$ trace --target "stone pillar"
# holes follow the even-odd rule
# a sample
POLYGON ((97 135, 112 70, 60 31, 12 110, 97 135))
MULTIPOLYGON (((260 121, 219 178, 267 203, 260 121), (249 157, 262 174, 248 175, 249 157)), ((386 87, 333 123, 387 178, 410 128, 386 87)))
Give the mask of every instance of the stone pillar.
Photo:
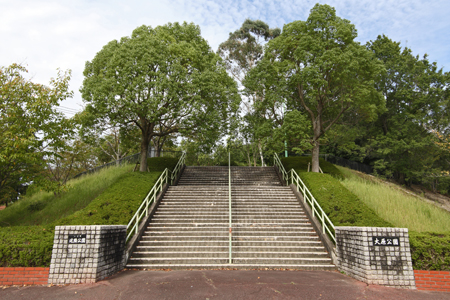
POLYGON ((407 228, 356 227, 335 227, 336 239, 336 251, 339 270, 356 279, 364 282, 368 284, 374 284, 399 288, 415 289, 415 280, 411 257, 408 230, 407 228))
POLYGON ((48 283, 53 284, 61 284, 92 283, 103 279, 123 269, 125 264, 125 257, 126 229, 126 225, 100 225, 96 226, 56 226, 48 283))

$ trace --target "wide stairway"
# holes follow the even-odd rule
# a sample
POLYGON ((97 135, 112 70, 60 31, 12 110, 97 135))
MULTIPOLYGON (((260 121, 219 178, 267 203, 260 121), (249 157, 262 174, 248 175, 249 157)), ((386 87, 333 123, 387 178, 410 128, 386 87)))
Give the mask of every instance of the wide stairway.
POLYGON ((232 188, 231 199, 232 228, 231 261, 230 265, 229 220, 229 206, 228 167, 186 167, 177 186, 170 186, 135 250, 128 261, 127 268, 170 269, 216 269, 221 268, 254 269, 286 269, 331 270, 335 269, 328 254, 290 188, 282 185, 273 167, 231 167, 232 188))

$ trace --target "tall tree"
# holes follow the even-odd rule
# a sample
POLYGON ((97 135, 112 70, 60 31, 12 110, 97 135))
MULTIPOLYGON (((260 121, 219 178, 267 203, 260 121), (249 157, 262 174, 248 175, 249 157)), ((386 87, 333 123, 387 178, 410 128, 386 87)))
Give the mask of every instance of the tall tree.
POLYGON ((159 27, 142 26, 135 29, 130 37, 123 37, 120 41, 114 40, 105 45, 92 61, 86 63, 83 85, 81 91, 88 110, 97 120, 106 118, 113 124, 127 125, 132 123, 141 130, 141 154, 140 171, 147 171, 147 155, 149 143, 154 136, 161 136, 178 132, 186 134, 199 133, 210 142, 218 138, 233 103, 239 101, 236 85, 226 72, 219 56, 212 52, 206 41, 200 35, 200 28, 193 24, 170 23, 159 27), (167 120, 172 120, 174 125, 163 132, 155 130, 159 123, 167 120))
MULTIPOLYGON (((254 68, 264 55, 264 43, 278 36, 281 32, 279 28, 269 28, 268 24, 260 20, 254 20, 246 19, 242 25, 241 28, 229 34, 229 38, 219 46, 218 52, 225 62, 228 71, 240 86, 238 87, 243 87, 243 80, 250 70, 254 68)), ((255 93, 246 94, 248 101, 242 101, 242 106, 245 116, 241 121, 241 133, 247 142, 246 149, 248 158, 253 151, 254 164, 256 167, 256 154, 254 150, 255 146, 258 148, 262 165, 264 162, 262 150, 261 137, 255 130, 261 122, 264 122, 264 117, 254 111, 254 103, 261 101, 255 93)), ((250 158, 248 160, 250 166, 250 158)))
POLYGON ((368 129, 367 134, 373 138, 369 140, 370 146, 373 150, 370 154, 375 162, 375 167, 387 176, 393 176, 400 184, 409 183, 431 173, 435 173, 438 168, 445 166, 439 161, 441 157, 435 143, 435 137, 431 131, 444 132, 449 128, 450 99, 449 94, 450 86, 449 75, 438 69, 436 63, 429 62, 426 55, 422 58, 413 55, 411 49, 406 48, 402 49, 399 43, 393 41, 383 35, 367 44, 368 49, 374 53, 378 59, 383 62, 387 71, 375 81, 377 88, 383 95, 386 100, 386 109, 368 129))
POLYGON ((320 141, 324 134, 340 119, 343 114, 352 108, 357 109, 359 114, 369 118, 375 116, 377 108, 384 104, 381 94, 376 91, 374 85, 374 80, 379 73, 383 71, 383 66, 371 52, 354 40, 357 35, 355 27, 347 20, 337 17, 335 9, 327 5, 316 4, 312 9, 307 21, 296 21, 284 26, 282 34, 268 43, 264 59, 250 74, 253 82, 258 82, 263 86, 257 90, 261 93, 271 93, 270 100, 275 101, 280 101, 276 94, 287 93, 288 106, 303 112, 309 116, 312 127, 312 172, 319 172, 319 161, 320 141))
POLYGON ((50 81, 50 86, 46 86, 32 82, 23 76, 28 71, 22 66, 14 64, 8 67, 0 67, 0 202, 6 203, 17 198, 19 186, 37 179, 45 167, 47 158, 66 146, 64 141, 72 132, 72 123, 55 109, 61 101, 71 97, 72 93, 67 90, 70 78, 70 72, 59 72, 57 78, 50 81))

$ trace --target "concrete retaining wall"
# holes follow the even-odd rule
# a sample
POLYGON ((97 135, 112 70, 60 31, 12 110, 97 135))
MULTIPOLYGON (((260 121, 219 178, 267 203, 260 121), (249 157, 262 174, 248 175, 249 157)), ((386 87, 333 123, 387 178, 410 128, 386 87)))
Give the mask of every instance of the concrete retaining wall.
POLYGON ((392 287, 414 289, 415 283, 414 272, 412 268, 412 264, 409 241, 408 229, 404 228, 359 227, 336 227, 336 251, 339 270, 354 278, 369 284, 375 284, 392 287))
POLYGON ((92 283, 111 275, 123 269, 125 264, 125 251, 126 229, 126 225, 100 225, 98 226, 56 226, 48 283, 57 284, 92 283))

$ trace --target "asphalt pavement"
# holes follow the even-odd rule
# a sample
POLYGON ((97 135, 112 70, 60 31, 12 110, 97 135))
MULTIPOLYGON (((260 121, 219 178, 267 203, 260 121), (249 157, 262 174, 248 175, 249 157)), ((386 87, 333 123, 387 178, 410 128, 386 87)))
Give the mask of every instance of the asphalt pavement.
POLYGON ((450 293, 399 289, 365 284, 338 272, 320 271, 222 270, 158 271, 125 270, 106 279, 93 284, 84 284, 60 286, 40 286, 10 287, 0 288, 0 299, 5 300, 28 299, 32 300, 45 299, 176 299, 201 299, 205 300, 220 299, 336 299, 418 299, 450 299, 450 293))

